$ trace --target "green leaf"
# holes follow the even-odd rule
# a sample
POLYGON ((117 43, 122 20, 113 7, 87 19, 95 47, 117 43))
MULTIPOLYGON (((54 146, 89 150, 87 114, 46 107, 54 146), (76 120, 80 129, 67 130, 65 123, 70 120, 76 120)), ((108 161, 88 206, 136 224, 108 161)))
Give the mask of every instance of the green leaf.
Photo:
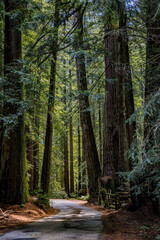
POLYGON ((160 240, 160 235, 157 235, 155 239, 156 240, 160 240))

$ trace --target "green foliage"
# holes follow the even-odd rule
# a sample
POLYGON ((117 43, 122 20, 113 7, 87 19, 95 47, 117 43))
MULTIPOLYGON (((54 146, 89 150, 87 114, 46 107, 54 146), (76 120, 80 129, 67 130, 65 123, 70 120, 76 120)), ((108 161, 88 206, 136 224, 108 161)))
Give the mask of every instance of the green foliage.
POLYGON ((147 226, 143 225, 144 226, 140 226, 139 229, 144 230, 149 230, 151 229, 147 226))
POLYGON ((77 194, 75 193, 71 193, 70 196, 70 198, 77 199, 77 194))
POLYGON ((131 149, 130 154, 134 163, 134 167, 132 171, 131 171, 129 175, 129 179, 135 184, 132 189, 136 195, 140 195, 146 197, 156 198, 160 198, 160 158, 159 154, 160 152, 159 148, 160 142, 160 133, 159 129, 160 129, 159 123, 160 119, 159 111, 160 107, 160 91, 157 91, 149 100, 144 107, 143 116, 144 114, 146 124, 145 129, 146 127, 146 135, 144 140, 143 138, 142 152, 138 154, 137 153, 136 147, 131 149))
POLYGON ((46 211, 47 209, 50 205, 50 198, 48 194, 44 193, 41 191, 40 190, 37 194, 37 201, 36 202, 37 206, 41 208, 46 211))
POLYGON ((82 196, 77 198, 78 200, 82 200, 87 201, 89 200, 89 195, 85 195, 87 196, 82 196))
POLYGON ((68 199, 68 196, 65 191, 61 190, 57 191, 56 191, 52 193, 51 197, 57 199, 68 199))

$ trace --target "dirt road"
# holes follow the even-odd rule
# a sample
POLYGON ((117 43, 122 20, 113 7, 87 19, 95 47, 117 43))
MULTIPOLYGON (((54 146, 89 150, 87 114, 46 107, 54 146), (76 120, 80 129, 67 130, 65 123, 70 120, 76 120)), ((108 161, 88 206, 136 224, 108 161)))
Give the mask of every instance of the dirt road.
POLYGON ((16 229, 7 233, 0 237, 0 240, 21 240, 19 239, 28 240, 33 240, 37 239, 44 240, 70 240, 74 239, 81 240, 97 240, 102 239, 101 233, 102 229, 102 222, 101 213, 93 209, 78 205, 78 201, 72 202, 74 201, 60 200, 51 200, 51 206, 55 207, 55 208, 59 209, 59 214, 44 218, 32 223, 16 229))

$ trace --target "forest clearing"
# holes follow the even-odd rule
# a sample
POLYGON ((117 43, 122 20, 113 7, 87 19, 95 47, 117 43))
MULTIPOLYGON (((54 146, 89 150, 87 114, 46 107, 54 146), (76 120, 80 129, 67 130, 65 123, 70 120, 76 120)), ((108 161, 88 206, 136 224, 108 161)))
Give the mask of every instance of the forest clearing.
MULTIPOLYGON (((68 239, 79 239, 83 229, 84 239, 135 239, 160 239, 160 98, 160 7, 159 0, 7 0, 0 0, 0 228, 2 232, 16 226, 34 221, 34 224, 24 225, 26 229, 41 223, 50 239, 68 239)), ((4 235, 4 239, 27 239, 22 230, 19 236, 4 235)), ((47 239, 39 230, 36 236, 29 239, 47 239)))

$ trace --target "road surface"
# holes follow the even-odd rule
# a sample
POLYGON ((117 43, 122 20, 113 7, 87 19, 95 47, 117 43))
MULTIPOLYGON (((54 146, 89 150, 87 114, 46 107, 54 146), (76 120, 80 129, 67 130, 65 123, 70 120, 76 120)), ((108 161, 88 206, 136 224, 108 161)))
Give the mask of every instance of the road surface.
POLYGON ((0 237, 0 240, 21 240, 19 239, 28 240, 34 240, 38 239, 43 240, 71 240, 75 239, 80 240, 97 240, 101 239, 102 221, 101 214, 95 210, 79 205, 74 202, 66 200, 51 200, 51 206, 52 206, 60 210, 58 214, 48 217, 39 220, 30 224, 28 224, 22 227, 17 228, 7 233, 0 237))

